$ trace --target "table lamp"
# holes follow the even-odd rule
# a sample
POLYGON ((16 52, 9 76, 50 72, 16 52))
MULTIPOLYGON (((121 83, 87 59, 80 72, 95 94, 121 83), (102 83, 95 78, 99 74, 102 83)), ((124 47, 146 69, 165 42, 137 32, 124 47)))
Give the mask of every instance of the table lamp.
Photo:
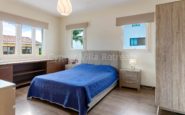
POLYGON ((137 61, 135 60, 137 59, 129 59, 129 63, 131 67, 131 69, 135 70, 135 66, 137 61))

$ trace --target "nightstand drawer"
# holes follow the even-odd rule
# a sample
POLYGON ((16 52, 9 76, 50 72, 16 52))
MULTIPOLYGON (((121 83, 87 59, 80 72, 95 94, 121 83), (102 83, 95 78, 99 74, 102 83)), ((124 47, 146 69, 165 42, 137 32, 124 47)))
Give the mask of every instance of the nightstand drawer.
POLYGON ((122 85, 124 87, 136 88, 139 89, 140 87, 140 85, 136 83, 133 83, 129 82, 131 83, 125 82, 123 82, 122 85))
POLYGON ((140 80, 136 77, 137 78, 131 77, 125 77, 122 79, 120 80, 123 81, 130 83, 138 83, 139 81, 140 80))
POLYGON ((126 79, 130 80, 137 81, 139 80, 138 73, 136 72, 121 72, 120 75, 120 79, 123 80, 128 80, 126 79))
POLYGON ((137 77, 138 73, 138 72, 125 71, 125 73, 122 73, 126 76, 131 77, 137 77))

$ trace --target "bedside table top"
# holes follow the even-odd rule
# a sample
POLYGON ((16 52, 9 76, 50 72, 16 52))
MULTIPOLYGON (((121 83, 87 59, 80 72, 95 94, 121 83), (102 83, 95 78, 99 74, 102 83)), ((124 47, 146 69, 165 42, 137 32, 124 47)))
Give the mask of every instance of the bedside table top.
POLYGON ((121 71, 125 71, 136 72, 141 72, 141 69, 136 68, 136 69, 123 68, 119 70, 121 71))

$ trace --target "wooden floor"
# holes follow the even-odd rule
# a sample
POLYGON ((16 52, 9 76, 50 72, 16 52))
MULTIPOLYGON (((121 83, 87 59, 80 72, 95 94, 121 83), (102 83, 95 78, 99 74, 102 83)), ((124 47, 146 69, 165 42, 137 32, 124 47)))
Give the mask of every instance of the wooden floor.
MULTIPOLYGON (((157 109, 155 105, 155 101, 154 90, 146 88, 142 88, 142 89, 139 93, 135 90, 123 88, 123 89, 116 88, 92 109, 88 114, 89 115, 156 115, 156 113, 157 109)), ((67 109, 65 109, 59 106, 42 101, 37 100, 33 100, 31 101, 26 98, 28 87, 23 88, 17 89, 16 94, 16 115, 78 115, 77 113, 67 109)), ((165 113, 164 115, 169 115, 165 113)))

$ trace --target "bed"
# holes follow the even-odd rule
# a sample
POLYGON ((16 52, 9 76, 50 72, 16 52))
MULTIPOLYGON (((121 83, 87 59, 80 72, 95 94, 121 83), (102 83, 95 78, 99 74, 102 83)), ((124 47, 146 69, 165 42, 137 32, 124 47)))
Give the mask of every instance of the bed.
POLYGON ((115 51, 83 51, 82 54, 82 59, 81 64, 71 69, 50 74, 38 76, 34 78, 30 86, 28 93, 28 99, 35 98, 48 101, 55 104, 63 106, 64 108, 68 108, 76 111, 79 112, 79 115, 86 115, 88 111, 89 110, 106 95, 116 86, 118 78, 118 75, 117 70, 119 66, 119 52, 115 51))

